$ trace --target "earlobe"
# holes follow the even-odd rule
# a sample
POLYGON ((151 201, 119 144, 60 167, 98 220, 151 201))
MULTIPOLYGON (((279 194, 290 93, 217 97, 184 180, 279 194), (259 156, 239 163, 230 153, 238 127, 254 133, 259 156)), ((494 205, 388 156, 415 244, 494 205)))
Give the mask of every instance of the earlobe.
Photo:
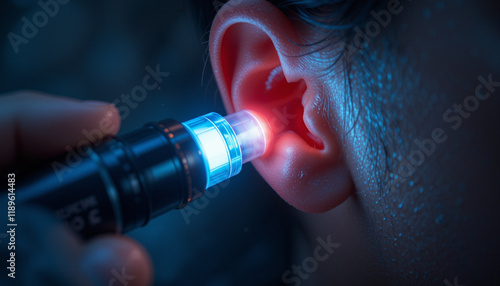
POLYGON ((253 161, 254 166, 263 177, 280 196, 298 209, 308 212, 324 212, 343 202, 350 194, 353 188, 352 181, 335 134, 331 128, 331 115, 325 114, 326 97, 322 92, 322 84, 313 66, 309 65, 305 57, 299 57, 304 53, 295 26, 281 11, 267 1, 236 1, 229 1, 219 12, 213 24, 210 37, 210 55, 215 76, 226 108, 229 113, 244 109, 255 110, 267 118, 273 133, 273 140, 270 150, 262 157, 253 161))

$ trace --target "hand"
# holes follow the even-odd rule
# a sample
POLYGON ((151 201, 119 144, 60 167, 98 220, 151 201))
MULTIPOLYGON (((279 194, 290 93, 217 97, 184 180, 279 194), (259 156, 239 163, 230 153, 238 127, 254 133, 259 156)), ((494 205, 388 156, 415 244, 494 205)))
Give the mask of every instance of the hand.
MULTIPOLYGON (((9 259, 10 251, 6 248, 10 238, 2 231, 0 238, 0 258, 3 262, 0 285, 149 285, 152 279, 152 264, 148 254, 141 245, 126 236, 118 235, 106 235, 84 242, 64 224, 59 222, 51 213, 41 208, 16 208, 16 242, 15 246, 16 268, 15 279, 8 277, 6 271, 5 260, 9 259)), ((65 153, 66 146, 74 147, 80 142, 87 139, 81 131, 99 128, 101 120, 111 121, 111 128, 101 129, 104 136, 117 133, 120 125, 119 113, 113 105, 95 101, 81 101, 45 95, 33 92, 19 92, 0 96, 0 137, 2 141, 0 152, 0 173, 6 173, 20 157, 24 160, 37 160, 65 153)), ((7 214, 6 205, 0 207, 3 216, 7 214)))

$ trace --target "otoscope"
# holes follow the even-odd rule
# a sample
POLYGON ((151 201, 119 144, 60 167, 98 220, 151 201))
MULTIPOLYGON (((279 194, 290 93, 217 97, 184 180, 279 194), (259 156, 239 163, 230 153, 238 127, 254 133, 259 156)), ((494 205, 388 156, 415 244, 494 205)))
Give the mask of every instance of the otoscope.
POLYGON ((86 237, 109 232, 124 233, 145 225, 153 218, 173 209, 180 209, 201 196, 206 189, 238 174, 243 164, 264 154, 269 143, 268 123, 263 117, 252 111, 242 111, 223 117, 216 113, 210 113, 182 123, 170 119, 148 124, 126 135, 110 138, 101 144, 87 147, 81 161, 61 173, 55 171, 54 167, 64 163, 64 156, 26 175, 17 175, 16 204, 20 205, 29 203, 46 207, 54 211, 56 215, 68 222, 72 229, 86 237))

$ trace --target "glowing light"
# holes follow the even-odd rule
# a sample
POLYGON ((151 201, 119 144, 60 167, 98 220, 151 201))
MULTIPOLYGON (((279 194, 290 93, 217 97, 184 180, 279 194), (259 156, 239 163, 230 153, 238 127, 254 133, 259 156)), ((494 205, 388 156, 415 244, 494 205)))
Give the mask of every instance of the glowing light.
POLYGON ((210 113, 193 119, 183 123, 183 124, 191 134, 198 144, 203 156, 207 175, 207 188, 223 181, 237 174, 241 171, 242 164, 263 155, 266 149, 267 140, 265 128, 259 117, 247 111, 243 111, 229 115, 225 118, 216 113, 210 113))
POLYGON ((267 149, 268 139, 269 136, 265 126, 264 120, 254 112, 246 111, 243 111, 235 113, 226 116, 226 119, 233 129, 234 131, 241 149, 243 163, 250 161, 263 155, 267 149))

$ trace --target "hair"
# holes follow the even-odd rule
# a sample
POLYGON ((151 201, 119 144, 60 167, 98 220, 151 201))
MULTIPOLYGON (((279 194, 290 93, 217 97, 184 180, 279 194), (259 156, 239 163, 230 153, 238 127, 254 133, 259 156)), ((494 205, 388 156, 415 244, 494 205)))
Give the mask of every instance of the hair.
MULTIPOLYGON (((394 162, 392 156, 389 156, 392 143, 395 139, 388 135, 385 127, 390 119, 384 117, 385 111, 389 104, 395 104, 380 96, 380 91, 373 79, 373 77, 385 72, 390 75, 388 64, 382 72, 374 63, 378 57, 386 57, 381 53, 377 54, 358 46, 359 52, 353 54, 348 51, 348 47, 356 47, 353 43, 356 27, 360 27, 372 19, 370 11, 381 8, 388 0, 266 0, 278 8, 293 21, 299 21, 318 31, 319 39, 307 44, 295 44, 312 47, 310 54, 318 52, 335 44, 344 43, 337 56, 332 59, 328 68, 331 72, 336 65, 342 64, 343 68, 343 75, 345 79, 345 101, 349 105, 344 108, 346 113, 344 117, 348 114, 354 118, 348 122, 354 122, 349 126, 341 126, 343 136, 347 136, 361 120, 365 120, 368 134, 368 141, 366 154, 373 154, 371 160, 377 164, 375 172, 381 189, 388 183, 386 176, 390 173, 394 162), (373 69, 364 71, 362 80, 363 97, 357 95, 353 88, 352 70, 358 68, 355 64, 361 64, 364 69, 373 69), (359 110, 355 112, 355 101, 359 110), (372 108, 364 107, 367 105, 372 108)), ((212 22, 217 12, 227 1, 197 1, 193 0, 194 4, 199 13, 199 18, 202 26, 208 33, 212 22)), ((388 80, 384 78, 379 79, 379 83, 388 80)))
MULTIPOLYGON (((381 0, 268 0, 292 20, 298 20, 319 31, 324 35, 321 39, 308 45, 318 47, 313 51, 318 51, 331 45, 333 42, 344 41, 346 47, 351 43, 354 35, 354 28, 367 22, 370 18, 370 11, 374 9, 385 1, 381 0)), ((192 0, 194 6, 198 9, 199 18, 203 29, 209 30, 212 22, 217 12, 228 0, 201 1, 192 0)), ((341 58, 343 54, 340 54, 338 58, 341 58)))

